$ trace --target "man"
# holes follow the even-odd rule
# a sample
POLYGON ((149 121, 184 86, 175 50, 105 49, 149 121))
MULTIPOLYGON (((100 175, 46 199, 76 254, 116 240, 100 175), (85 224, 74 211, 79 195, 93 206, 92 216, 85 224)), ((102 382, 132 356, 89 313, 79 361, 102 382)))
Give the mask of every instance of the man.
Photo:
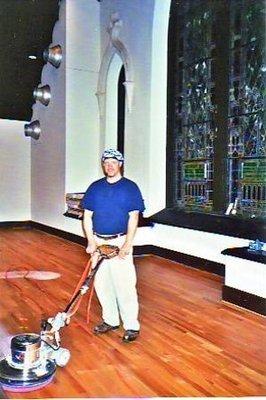
POLYGON ((133 241, 138 224, 139 212, 144 212, 144 203, 138 186, 132 181, 122 176, 122 170, 124 159, 122 154, 118 150, 108 149, 102 155, 101 161, 105 177, 92 183, 85 193, 82 203, 84 210, 84 227, 88 243, 86 251, 93 256, 97 247, 102 244, 116 245, 120 249, 117 257, 105 261, 98 271, 95 278, 95 289, 102 308, 102 316, 103 322, 94 328, 94 334, 103 334, 119 328, 121 318, 125 330, 123 338, 124 343, 133 341, 139 336, 140 325, 138 319, 138 312, 139 308, 136 287, 136 275, 132 252, 133 241))

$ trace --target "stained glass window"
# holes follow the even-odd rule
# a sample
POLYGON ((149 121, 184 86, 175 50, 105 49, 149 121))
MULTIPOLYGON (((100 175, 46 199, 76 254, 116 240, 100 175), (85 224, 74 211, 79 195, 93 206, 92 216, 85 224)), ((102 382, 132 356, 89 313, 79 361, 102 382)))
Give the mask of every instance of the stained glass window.
POLYGON ((187 210, 224 213, 230 202, 237 214, 246 217, 262 217, 265 213, 265 204, 266 156, 264 115, 266 62, 265 61, 265 0, 226 0, 224 3, 218 0, 181 0, 175 3, 176 33, 174 84, 174 114, 172 127, 171 148, 172 154, 167 153, 171 160, 170 168, 171 204, 187 210), (218 40, 219 30, 226 23, 228 27, 227 40, 218 40), (225 185, 221 193, 223 200, 223 208, 215 191, 219 190, 219 179, 225 185), (224 159, 228 160, 224 170, 220 171, 219 166, 223 164, 224 159), (225 73, 216 67, 223 63, 225 73), (221 87, 226 97, 221 102, 221 87), (227 6, 227 14, 221 12, 221 8, 227 6), (225 111, 221 110, 221 103, 225 105, 225 111))

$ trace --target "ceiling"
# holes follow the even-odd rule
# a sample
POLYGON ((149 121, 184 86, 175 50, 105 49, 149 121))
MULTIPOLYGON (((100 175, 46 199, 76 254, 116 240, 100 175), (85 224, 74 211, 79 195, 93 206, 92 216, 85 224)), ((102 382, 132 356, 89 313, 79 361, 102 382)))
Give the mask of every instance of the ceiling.
POLYGON ((42 56, 43 50, 49 46, 52 41, 52 33, 54 25, 58 18, 59 4, 59 0, 0 0, 0 119, 9 119, 27 121, 31 121, 32 111, 32 106, 34 102, 33 95, 33 90, 40 83, 42 70, 44 63, 42 56), (28 59, 30 55, 38 56, 37 60, 28 59))

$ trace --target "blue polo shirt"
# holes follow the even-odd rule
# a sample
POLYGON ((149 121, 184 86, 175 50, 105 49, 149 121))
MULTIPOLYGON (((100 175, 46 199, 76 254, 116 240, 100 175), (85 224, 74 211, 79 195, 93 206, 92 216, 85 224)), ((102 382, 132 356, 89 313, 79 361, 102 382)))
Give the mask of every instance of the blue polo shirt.
POLYGON ((126 178, 122 177, 120 180, 114 183, 108 183, 105 177, 92 183, 87 190, 84 196, 81 204, 83 208, 94 212, 92 218, 94 232, 104 235, 109 235, 127 232, 127 227, 130 211, 135 211, 143 212, 145 208, 140 190, 134 182, 126 178))

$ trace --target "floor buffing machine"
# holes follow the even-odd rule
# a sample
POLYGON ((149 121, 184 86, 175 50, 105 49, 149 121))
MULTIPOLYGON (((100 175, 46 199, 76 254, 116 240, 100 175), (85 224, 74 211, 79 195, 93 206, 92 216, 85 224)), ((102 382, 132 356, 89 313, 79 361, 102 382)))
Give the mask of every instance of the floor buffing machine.
POLYGON ((25 333, 12 336, 10 354, 0 361, 0 384, 4 390, 15 392, 26 392, 36 390, 45 386, 51 382, 55 374, 57 366, 63 367, 68 363, 70 356, 70 350, 61 347, 60 329, 65 326, 69 325, 71 317, 75 314, 79 307, 81 301, 81 297, 90 290, 92 295, 92 282, 97 271, 103 261, 114 257, 119 253, 119 247, 108 245, 103 245, 98 247, 93 261, 89 261, 72 297, 64 312, 58 312, 55 316, 41 322, 41 331, 39 334, 33 333, 25 333))

